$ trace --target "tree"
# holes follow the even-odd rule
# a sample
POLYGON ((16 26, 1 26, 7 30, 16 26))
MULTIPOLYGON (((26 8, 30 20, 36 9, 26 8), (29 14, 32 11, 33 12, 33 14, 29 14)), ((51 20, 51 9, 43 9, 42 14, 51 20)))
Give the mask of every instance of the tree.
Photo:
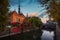
POLYGON ((8 0, 0 0, 0 31, 1 31, 6 27, 8 22, 7 23, 8 17, 8 8, 9 4, 8 6, 8 0))
POLYGON ((36 38, 34 38, 34 40, 41 40, 42 31, 41 30, 42 29, 42 22, 41 22, 41 19, 39 17, 36 17, 34 16, 34 17, 28 17, 28 18, 25 18, 24 22, 25 26, 24 26, 26 28, 26 25, 27 27, 31 27, 31 30, 33 26, 33 30, 27 33, 27 34, 25 33, 26 36, 23 38, 27 40, 29 36, 30 40, 32 40, 33 39, 33 36, 35 36, 36 38), (38 27, 39 29, 38 30, 34 30, 35 29, 38 27), (32 27, 31 27, 31 24, 32 24, 32 27), (32 36, 32 35, 34 35, 32 36))
POLYGON ((47 5, 47 6, 45 6, 47 10, 47 13, 50 14, 50 16, 54 19, 54 21, 58 22, 59 25, 60 25, 60 11, 59 10, 60 10, 60 1, 59 0, 49 0, 47 1, 47 0, 43 0, 46 1, 46 2, 43 3, 43 1, 42 1, 42 4, 47 5), (48 5, 47 4, 48 4, 48 5))
POLYGON ((58 22, 59 25, 60 23, 60 10, 59 12, 60 8, 60 2, 57 3, 55 0, 52 0, 52 2, 50 2, 50 5, 48 11, 53 19, 57 22, 58 22))
POLYGON ((31 23, 35 29, 37 27, 42 28, 42 23, 40 18, 36 17, 30 17, 29 19, 28 17, 28 22, 32 22, 31 23))
POLYGON ((42 23, 40 18, 36 17, 29 17, 25 19, 23 23, 25 25, 23 26, 29 27, 33 27, 34 28, 39 27, 41 30, 42 26, 42 23))

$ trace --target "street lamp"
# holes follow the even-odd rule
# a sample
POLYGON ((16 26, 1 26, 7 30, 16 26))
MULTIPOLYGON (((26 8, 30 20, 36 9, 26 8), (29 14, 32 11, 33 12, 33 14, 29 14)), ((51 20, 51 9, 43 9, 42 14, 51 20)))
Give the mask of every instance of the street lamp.
POLYGON ((10 30, 11 26, 9 26, 11 25, 7 26, 9 30, 8 29, 10 35, 10 30))
POLYGON ((8 36, 10 40, 10 33, 11 26, 9 26, 11 25, 7 26, 8 30, 8 34, 9 34, 8 36))

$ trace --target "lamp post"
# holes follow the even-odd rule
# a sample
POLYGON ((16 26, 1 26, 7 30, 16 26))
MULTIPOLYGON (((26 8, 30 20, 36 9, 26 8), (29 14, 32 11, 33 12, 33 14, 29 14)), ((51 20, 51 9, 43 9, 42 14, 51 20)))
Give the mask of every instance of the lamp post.
POLYGON ((8 29, 9 33, 10 35, 10 30, 11 26, 7 26, 9 30, 8 29))
POLYGON ((10 25, 6 27, 8 27, 8 30, 9 36, 8 36, 10 40, 10 30, 11 26, 10 25))

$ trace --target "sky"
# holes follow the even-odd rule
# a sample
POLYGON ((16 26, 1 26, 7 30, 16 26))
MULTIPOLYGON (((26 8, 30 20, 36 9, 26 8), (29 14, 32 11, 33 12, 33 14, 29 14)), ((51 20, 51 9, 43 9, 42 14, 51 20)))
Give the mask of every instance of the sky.
MULTIPOLYGON (((38 16, 42 14, 43 13, 45 13, 46 10, 43 9, 46 7, 42 7, 40 3, 42 1, 40 0, 9 0, 10 7, 10 11, 12 11, 16 10, 18 13, 18 6, 20 2, 20 4, 21 8, 20 6, 21 10, 20 11, 26 16, 28 12, 29 16, 32 15, 34 15, 38 16)), ((40 16, 42 17, 44 15, 40 16)))
MULTIPOLYGON (((48 15, 46 13, 47 9, 46 11, 45 7, 42 7, 42 4, 39 3, 43 0, 9 0, 10 8, 9 10, 12 11, 16 10, 18 13, 18 5, 20 4, 21 11, 20 9, 20 11, 26 16, 28 12, 28 16, 39 16, 41 18, 42 22, 46 23, 46 20, 48 20, 48 15)), ((59 1, 60 0, 58 0, 58 1, 59 1)))

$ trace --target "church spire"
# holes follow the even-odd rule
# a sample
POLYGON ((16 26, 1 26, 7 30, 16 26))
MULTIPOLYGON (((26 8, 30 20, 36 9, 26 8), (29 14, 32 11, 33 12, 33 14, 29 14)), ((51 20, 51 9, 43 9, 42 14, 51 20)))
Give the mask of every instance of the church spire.
POLYGON ((18 12, 20 15, 20 0, 19 3, 18 8, 18 12))
POLYGON ((27 16, 28 18, 28 14, 27 12, 27 16))

